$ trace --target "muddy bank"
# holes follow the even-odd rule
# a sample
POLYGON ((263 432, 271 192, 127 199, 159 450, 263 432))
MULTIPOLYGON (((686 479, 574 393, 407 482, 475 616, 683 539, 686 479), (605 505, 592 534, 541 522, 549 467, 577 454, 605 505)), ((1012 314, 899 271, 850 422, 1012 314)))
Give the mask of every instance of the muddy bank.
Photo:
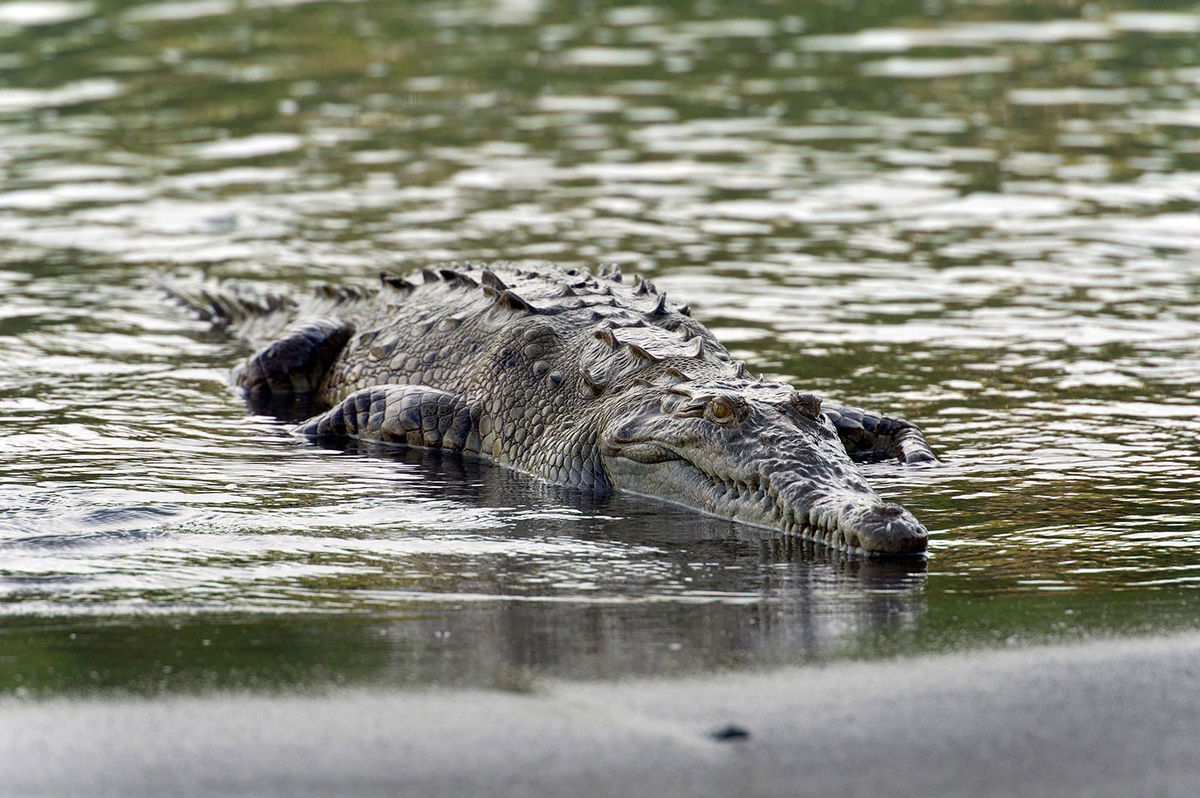
POLYGON ((0 759, 6 763, 2 795, 514 795, 959 795, 1186 795, 1200 782, 1200 634, 936 656, 683 680, 536 684, 529 693, 470 691, 348 691, 309 696, 226 694, 146 700, 100 699, 8 700, 0 704, 0 759), (749 736, 717 739, 733 725, 749 736))

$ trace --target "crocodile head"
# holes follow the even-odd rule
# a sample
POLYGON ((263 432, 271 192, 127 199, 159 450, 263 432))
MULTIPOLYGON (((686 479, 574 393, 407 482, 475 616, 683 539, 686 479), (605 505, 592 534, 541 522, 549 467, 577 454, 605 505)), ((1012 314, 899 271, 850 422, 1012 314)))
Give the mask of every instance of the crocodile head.
POLYGON ((716 379, 663 386, 644 384, 624 392, 600 435, 600 449, 605 469, 615 487, 684 504, 724 518, 790 533, 844 550, 872 555, 918 554, 926 550, 927 531, 906 509, 879 498, 850 459, 830 421, 821 412, 819 399, 782 384, 716 379))

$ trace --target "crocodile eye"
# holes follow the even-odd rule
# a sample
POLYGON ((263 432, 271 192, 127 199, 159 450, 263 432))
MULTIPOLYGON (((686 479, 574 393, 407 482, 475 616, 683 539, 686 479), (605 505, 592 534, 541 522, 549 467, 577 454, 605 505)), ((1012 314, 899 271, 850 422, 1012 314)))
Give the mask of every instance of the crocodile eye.
POLYGON ((709 420, 719 423, 728 423, 733 420, 736 414, 736 409, 733 403, 727 399, 722 397, 718 397, 711 400, 708 404, 706 410, 706 415, 709 420))
POLYGON ((809 393, 802 393, 793 391, 789 399, 790 403, 804 415, 813 420, 819 420, 821 413, 822 403, 819 397, 809 393))

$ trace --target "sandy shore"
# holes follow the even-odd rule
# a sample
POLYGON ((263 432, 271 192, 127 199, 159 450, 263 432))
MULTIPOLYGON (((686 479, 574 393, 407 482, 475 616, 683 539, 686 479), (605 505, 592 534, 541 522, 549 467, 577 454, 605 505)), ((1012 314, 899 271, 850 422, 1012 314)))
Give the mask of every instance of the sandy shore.
POLYGON ((223 694, 152 699, 6 700, 0 703, 0 796, 330 796, 334 795, 491 796, 639 795, 668 796, 1193 796, 1200 787, 1200 634, 925 657, 679 680, 541 684, 532 692, 352 690, 316 695, 223 694), (711 733, 733 724, 748 736, 719 741, 711 733))

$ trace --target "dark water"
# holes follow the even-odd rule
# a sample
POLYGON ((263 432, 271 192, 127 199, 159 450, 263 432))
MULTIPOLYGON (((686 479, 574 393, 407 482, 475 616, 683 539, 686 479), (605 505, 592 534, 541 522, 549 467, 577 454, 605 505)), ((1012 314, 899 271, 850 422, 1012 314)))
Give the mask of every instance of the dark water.
POLYGON ((663 674, 1179 629, 1200 626, 1200 385, 1200 15, 1193 2, 1005 3, 777 3, 329 2, 202 0, 149 3, 0 1, 0 691, 39 694, 107 687, 141 691, 340 684, 470 683, 522 689, 540 678, 663 674), (689 303, 735 352, 771 375, 862 406, 918 419, 946 461, 939 469, 869 468, 881 491, 907 505, 934 531, 928 565, 857 562, 635 497, 606 502, 451 457, 370 449, 324 450, 290 437, 279 420, 248 414, 228 385, 228 368, 246 353, 163 301, 151 277, 164 269, 300 286, 445 258, 619 261, 689 303))

